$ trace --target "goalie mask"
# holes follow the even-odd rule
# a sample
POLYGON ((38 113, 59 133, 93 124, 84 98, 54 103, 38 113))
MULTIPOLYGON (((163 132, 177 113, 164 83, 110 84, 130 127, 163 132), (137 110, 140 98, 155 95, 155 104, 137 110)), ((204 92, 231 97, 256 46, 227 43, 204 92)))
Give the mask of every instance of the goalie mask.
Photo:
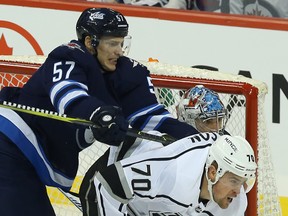
POLYGON ((103 36, 124 37, 123 50, 124 53, 128 53, 130 48, 130 43, 131 38, 128 34, 128 28, 129 26, 124 16, 120 13, 109 8, 89 8, 83 11, 78 20, 76 26, 76 30, 77 36, 79 41, 84 42, 86 36, 90 36, 92 39, 92 46, 96 49, 99 43, 99 39, 103 36))
MULTIPOLYGON (((243 178, 246 181, 242 184, 244 189, 247 194, 251 190, 254 185, 256 178, 256 173, 257 165, 255 161, 254 151, 249 143, 243 138, 239 136, 233 136, 223 135, 218 138, 215 143, 213 143, 210 149, 205 168, 206 173, 206 177, 208 181, 208 190, 210 194, 211 199, 213 200, 212 186, 221 180, 221 178, 227 171, 243 178), (214 181, 212 182, 208 177, 208 170, 215 160, 217 164, 217 173, 214 181)), ((237 186, 235 181, 226 181, 227 186, 237 186)))
POLYGON ((217 132, 221 133, 224 131, 226 122, 226 114, 227 112, 217 93, 207 88, 202 85, 198 85, 190 89, 184 93, 177 108, 178 120, 186 122, 196 128, 200 132, 217 132))

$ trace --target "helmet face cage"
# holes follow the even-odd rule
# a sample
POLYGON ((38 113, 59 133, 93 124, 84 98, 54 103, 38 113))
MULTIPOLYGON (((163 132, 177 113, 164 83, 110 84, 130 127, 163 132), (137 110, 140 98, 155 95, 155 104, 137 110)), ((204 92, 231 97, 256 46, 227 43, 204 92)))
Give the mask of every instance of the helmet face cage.
MULTIPOLYGON (((84 42, 86 36, 90 36, 92 39, 92 46, 96 49, 99 43, 100 37, 104 36, 123 37, 125 41, 125 37, 128 36, 128 28, 129 26, 124 16, 120 13, 109 8, 89 8, 83 11, 78 20, 76 26, 76 30, 77 36, 79 41, 84 42)), ((127 41, 122 44, 126 49, 126 50, 130 48, 130 43, 131 42, 127 41)), ((131 36, 130 39, 131 41, 131 36)))
POLYGON ((256 173, 257 165, 255 161, 254 151, 248 142, 244 138, 237 136, 232 137, 227 135, 222 135, 224 136, 219 137, 215 143, 211 146, 208 157, 206 163, 206 177, 207 175, 208 169, 215 160, 218 165, 216 179, 212 184, 215 184, 226 172, 230 172, 236 175, 246 179, 246 180, 243 186, 246 193, 248 193, 252 188, 255 182, 256 178, 256 173))
POLYGON ((216 117, 214 118, 204 119, 204 120, 200 118, 196 118, 195 121, 195 125, 196 129, 200 132, 216 132, 223 136, 224 132, 224 128, 226 123, 225 119, 221 116, 218 116, 216 112, 216 117))
POLYGON ((180 119, 195 127, 195 119, 200 119, 204 124, 206 120, 214 119, 222 121, 222 128, 219 128, 220 131, 225 129, 226 117, 227 112, 217 93, 207 88, 202 85, 198 85, 193 88, 185 92, 179 104, 178 109, 178 115, 180 119))

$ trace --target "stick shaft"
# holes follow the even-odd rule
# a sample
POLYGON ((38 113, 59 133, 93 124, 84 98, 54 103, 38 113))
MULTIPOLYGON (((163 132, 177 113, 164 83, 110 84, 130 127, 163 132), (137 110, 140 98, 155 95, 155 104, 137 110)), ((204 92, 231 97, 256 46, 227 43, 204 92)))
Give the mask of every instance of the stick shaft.
MULTIPOLYGON (((66 115, 62 115, 56 112, 49 111, 41 109, 25 106, 24 105, 6 102, 4 101, 2 105, 0 102, 0 107, 28 114, 52 119, 69 123, 76 124, 89 127, 96 127, 96 125, 91 121, 83 119, 77 118, 67 117, 66 115)), ((129 128, 126 135, 130 136, 145 139, 162 143, 163 145, 167 145, 175 141, 174 139, 168 136, 158 136, 133 129, 134 128, 129 128)), ((58 188, 59 191, 74 204, 75 208, 76 206, 82 213, 82 207, 79 198, 73 195, 68 192, 63 191, 62 189, 58 188)))
POLYGON ((78 197, 75 196, 68 192, 63 191, 61 188, 56 188, 68 199, 69 199, 70 202, 73 203, 76 208, 82 212, 83 212, 82 206, 80 201, 78 197))
POLYGON ((127 132, 127 135, 132 137, 136 137, 148 140, 162 143, 163 145, 167 145, 173 143, 171 142, 177 141, 172 137, 167 135, 161 136, 159 136, 151 134, 136 130, 132 128, 129 128, 127 132))
MULTIPOLYGON (((30 107, 24 105, 6 102, 4 100, 3 104, 0 104, 0 107, 14 110, 15 111, 21 112, 29 114, 52 119, 69 123, 76 124, 89 127, 97 127, 93 122, 88 120, 77 118, 67 117, 66 115, 62 115, 56 112, 30 107)), ((136 137, 162 143, 163 145, 167 145, 175 141, 175 139, 171 137, 167 136, 159 136, 151 134, 136 130, 132 128, 129 128, 127 132, 128 137, 129 136, 136 137)))

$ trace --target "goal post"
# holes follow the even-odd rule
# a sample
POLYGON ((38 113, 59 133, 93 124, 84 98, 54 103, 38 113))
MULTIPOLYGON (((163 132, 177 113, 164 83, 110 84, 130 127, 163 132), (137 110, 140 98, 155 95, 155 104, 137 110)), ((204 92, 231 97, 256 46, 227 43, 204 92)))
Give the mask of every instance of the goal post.
MULTIPOLYGON (((184 66, 167 64, 156 62, 139 61, 150 69, 152 81, 155 87, 156 96, 159 102, 165 105, 175 118, 176 116, 176 107, 184 91, 199 84, 218 92, 221 99, 228 111, 229 118, 227 122, 226 130, 232 135, 239 135, 245 137, 251 144, 255 152, 258 164, 257 177, 257 182, 252 190, 248 193, 248 208, 245 216, 253 216, 257 215, 266 216, 281 216, 281 211, 274 173, 273 163, 271 158, 264 111, 265 97, 268 91, 267 85, 263 82, 242 76, 233 74, 194 68, 184 66)), ((0 56, 0 89, 6 86, 22 86, 45 60, 46 56, 0 56)), ((80 155, 80 164, 76 179, 73 184, 72 191, 78 192, 84 174, 97 158, 102 155, 107 148, 106 145, 97 142, 90 147, 82 151, 80 155)), ((81 215, 81 212, 72 205, 61 193, 52 188, 48 188, 50 198, 57 215, 81 215)))

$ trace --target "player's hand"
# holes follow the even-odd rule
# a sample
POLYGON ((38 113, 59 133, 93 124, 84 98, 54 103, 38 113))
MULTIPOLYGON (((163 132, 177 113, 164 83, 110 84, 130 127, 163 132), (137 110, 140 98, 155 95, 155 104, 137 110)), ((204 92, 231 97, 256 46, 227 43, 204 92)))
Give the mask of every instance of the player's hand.
POLYGON ((106 144, 115 146, 119 146, 124 139, 125 139, 126 133, 128 129, 128 123, 124 117, 122 113, 121 108, 114 106, 103 106, 98 108, 97 108, 94 113, 91 117, 90 120, 98 127, 96 128, 92 127, 93 136, 94 134, 95 139, 106 144))

